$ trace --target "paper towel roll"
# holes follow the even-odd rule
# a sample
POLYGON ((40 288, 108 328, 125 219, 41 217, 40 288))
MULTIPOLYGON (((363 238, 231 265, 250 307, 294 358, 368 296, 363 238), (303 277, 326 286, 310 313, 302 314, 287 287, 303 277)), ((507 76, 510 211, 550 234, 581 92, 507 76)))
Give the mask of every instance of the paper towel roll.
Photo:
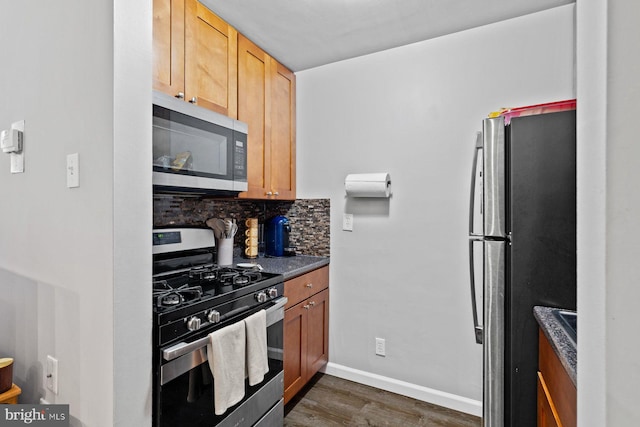
POLYGON ((391 191, 391 186, 390 175, 387 173, 368 173, 366 174, 351 174, 346 176, 345 183, 345 189, 348 197, 382 197, 386 198, 390 197, 391 191))

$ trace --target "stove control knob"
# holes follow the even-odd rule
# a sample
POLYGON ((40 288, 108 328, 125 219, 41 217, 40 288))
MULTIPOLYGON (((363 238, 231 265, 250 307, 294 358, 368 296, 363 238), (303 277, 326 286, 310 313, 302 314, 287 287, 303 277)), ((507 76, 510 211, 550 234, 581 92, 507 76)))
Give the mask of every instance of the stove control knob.
POLYGON ((267 294, 264 292, 260 292, 256 294, 256 299, 259 303, 263 303, 267 301, 267 294))
POLYGON ((220 314, 218 311, 214 310, 213 310, 208 313, 207 317, 210 323, 218 323, 220 320, 220 314))
POLYGON ((201 325, 201 319, 195 316, 194 316, 187 320, 187 327, 189 331, 195 331, 199 329, 201 325))
POLYGON ((271 298, 276 298, 278 295, 278 290, 275 288, 271 288, 266 292, 268 292, 268 296, 271 298))

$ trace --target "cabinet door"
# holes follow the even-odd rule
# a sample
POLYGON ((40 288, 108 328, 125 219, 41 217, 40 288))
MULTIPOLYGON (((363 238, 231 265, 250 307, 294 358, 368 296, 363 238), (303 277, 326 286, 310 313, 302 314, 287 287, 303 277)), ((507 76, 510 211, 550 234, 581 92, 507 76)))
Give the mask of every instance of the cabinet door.
POLYGON ((186 33, 185 56, 185 96, 187 101, 194 102, 201 106, 233 118, 237 117, 237 31, 196 0, 186 0, 186 21, 185 25, 186 33))
POLYGON ((309 379, 325 365, 328 361, 328 337, 329 315, 329 290, 327 289, 310 297, 307 303, 310 307, 308 310, 307 335, 307 379, 309 379))
POLYGON ((266 198, 270 181, 270 164, 271 160, 270 143, 271 132, 269 118, 271 113, 270 104, 271 81, 269 77, 270 57, 253 43, 240 34, 238 38, 238 119, 247 123, 249 127, 247 168, 248 172, 248 192, 242 193, 242 197, 253 198, 266 198))
POLYGON ((272 58, 271 65, 271 77, 272 81, 271 100, 271 172, 270 189, 277 199, 284 199, 295 200, 296 187, 295 116, 296 107, 295 102, 295 76, 292 72, 272 58))
POLYGON ((575 386, 542 330, 539 330, 539 338, 538 342, 539 354, 539 384, 542 386, 558 424, 565 427, 573 427, 577 426, 577 391, 575 386))
POLYGON ((307 373, 306 359, 307 349, 307 338, 306 334, 307 326, 307 313, 308 309, 305 301, 285 310, 284 325, 284 345, 283 349, 284 359, 284 400, 286 404, 306 383, 307 373))
POLYGON ((184 57, 185 29, 184 25, 185 11, 185 0, 153 0, 153 88, 175 97, 180 93, 184 93, 184 72, 185 68, 184 57))
POLYGON ((561 425, 556 412, 555 407, 550 399, 546 385, 542 374, 538 371, 537 402, 537 427, 558 427, 561 425))

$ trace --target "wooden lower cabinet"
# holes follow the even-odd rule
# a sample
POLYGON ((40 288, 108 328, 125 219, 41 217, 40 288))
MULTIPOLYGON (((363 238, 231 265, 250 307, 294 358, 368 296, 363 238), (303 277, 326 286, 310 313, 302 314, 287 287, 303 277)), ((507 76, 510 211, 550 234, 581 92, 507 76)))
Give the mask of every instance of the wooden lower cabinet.
POLYGON ((329 293, 328 286, 328 266, 291 280, 285 283, 285 294, 290 300, 285 312, 284 325, 284 396, 285 404, 302 389, 307 382, 328 362, 329 293), (300 291, 305 289, 309 293, 316 292, 308 296, 300 291))
POLYGON ((537 427, 575 427, 577 423, 577 392, 576 388, 550 344, 542 331, 539 331, 539 362, 537 404, 537 427))

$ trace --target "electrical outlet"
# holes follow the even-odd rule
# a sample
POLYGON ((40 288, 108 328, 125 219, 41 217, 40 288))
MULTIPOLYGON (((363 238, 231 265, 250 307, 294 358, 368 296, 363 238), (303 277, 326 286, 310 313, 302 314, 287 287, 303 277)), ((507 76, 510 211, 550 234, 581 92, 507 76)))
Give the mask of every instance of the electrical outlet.
POLYGON ((50 390, 55 394, 58 394, 58 360, 48 354, 46 364, 46 387, 50 390))
POLYGON ((386 354, 385 343, 385 339, 381 338, 376 338, 375 340, 376 344, 376 348, 375 351, 376 355, 383 356, 387 355, 386 354))
POLYGON ((353 214, 349 214, 345 213, 343 216, 343 230, 346 231, 353 231, 353 214))

